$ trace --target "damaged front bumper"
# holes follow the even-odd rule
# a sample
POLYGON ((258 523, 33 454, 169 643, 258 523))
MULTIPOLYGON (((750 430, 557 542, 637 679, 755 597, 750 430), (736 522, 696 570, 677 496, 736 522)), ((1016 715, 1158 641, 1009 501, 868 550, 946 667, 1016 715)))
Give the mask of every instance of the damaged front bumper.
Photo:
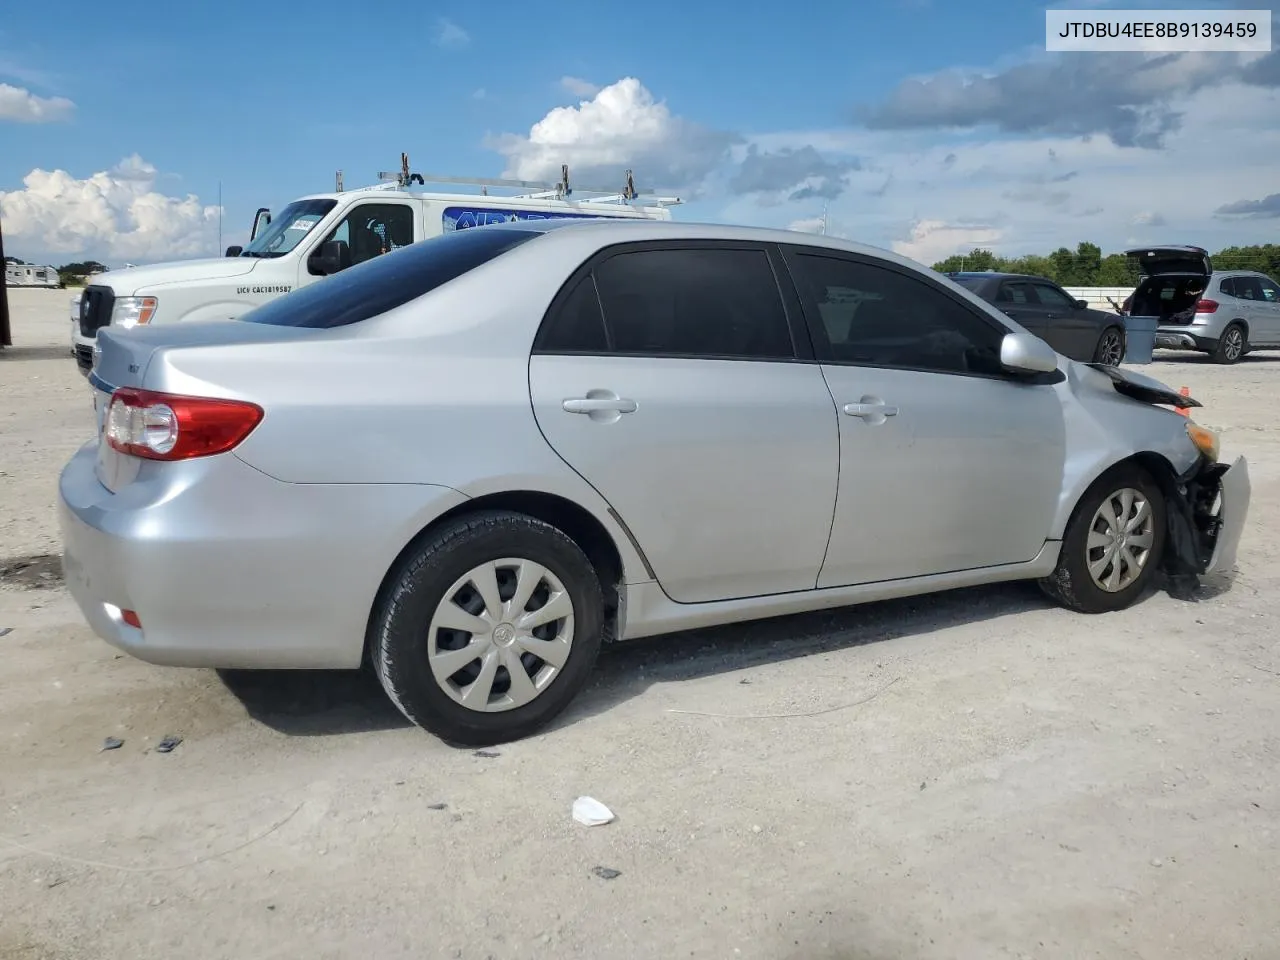
POLYGON ((1175 479, 1167 497, 1167 538, 1164 559, 1165 573, 1175 577, 1196 576, 1227 571, 1234 565, 1251 497, 1251 486, 1247 460, 1242 456, 1229 465, 1203 458, 1187 473, 1175 479))

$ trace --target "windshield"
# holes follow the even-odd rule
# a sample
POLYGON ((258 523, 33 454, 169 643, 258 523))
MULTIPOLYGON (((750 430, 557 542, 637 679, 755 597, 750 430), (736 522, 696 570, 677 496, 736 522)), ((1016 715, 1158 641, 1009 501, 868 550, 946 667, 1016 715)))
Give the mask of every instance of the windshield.
POLYGON ((325 216, 336 206, 336 201, 331 199, 313 199, 296 201, 288 205, 270 224, 264 232, 257 237, 242 251, 241 256, 274 258, 282 256, 292 251, 314 227, 325 216))
POLYGON ((983 284, 983 278, 968 276, 955 276, 950 278, 956 283, 976 293, 983 284))

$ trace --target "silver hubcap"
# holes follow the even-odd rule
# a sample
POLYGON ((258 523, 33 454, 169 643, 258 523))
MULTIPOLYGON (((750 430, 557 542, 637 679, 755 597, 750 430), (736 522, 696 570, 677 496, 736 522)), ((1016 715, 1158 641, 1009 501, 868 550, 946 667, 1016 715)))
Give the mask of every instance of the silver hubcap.
POLYGON ((1225 338, 1224 353, 1227 358, 1233 360, 1238 358, 1242 352, 1243 344, 1243 337, 1241 331, 1237 328, 1233 328, 1227 332, 1225 338))
POLYGON ((1122 361, 1122 344, 1119 335, 1113 331, 1105 335, 1100 348, 1101 362, 1105 365, 1117 366, 1122 361))
POLYGON ((1140 576, 1149 559, 1154 542, 1154 515, 1146 496, 1133 488, 1125 488, 1114 493, 1103 502, 1095 514, 1088 533, 1086 560, 1091 578, 1102 590, 1113 593, 1126 589, 1140 576))
POLYGON ((482 564, 459 578, 445 593, 432 618, 428 635, 428 659, 435 681, 452 699, 468 708, 486 713, 513 709, 531 702, 551 684, 569 658, 574 631, 574 603, 560 580, 548 569, 527 559, 505 558, 482 564))

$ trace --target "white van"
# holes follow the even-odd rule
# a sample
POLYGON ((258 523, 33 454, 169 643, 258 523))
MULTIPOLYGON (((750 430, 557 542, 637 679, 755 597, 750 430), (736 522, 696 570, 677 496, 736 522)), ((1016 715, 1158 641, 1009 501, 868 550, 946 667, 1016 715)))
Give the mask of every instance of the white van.
POLYGON ((514 220, 611 217, 671 220, 670 207, 682 202, 676 197, 653 198, 646 206, 632 203, 637 197, 629 174, 624 192, 583 200, 569 199, 567 167, 560 184, 533 184, 521 181, 437 179, 424 182, 458 182, 482 186, 539 187, 539 192, 514 196, 410 192, 412 183, 424 184, 423 176, 404 172, 391 183, 351 191, 307 196, 292 202, 275 217, 264 207, 256 215, 249 245, 229 248, 223 258, 179 261, 109 272, 94 277, 79 299, 78 325, 73 326, 76 359, 84 374, 92 368, 95 332, 106 325, 127 326, 195 320, 233 319, 266 302, 319 279, 392 250, 449 231, 514 220))

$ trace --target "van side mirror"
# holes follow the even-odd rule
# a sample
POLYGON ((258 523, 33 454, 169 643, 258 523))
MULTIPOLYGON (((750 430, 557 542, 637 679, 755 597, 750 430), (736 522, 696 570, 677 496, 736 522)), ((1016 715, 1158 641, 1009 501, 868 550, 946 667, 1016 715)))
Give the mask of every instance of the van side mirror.
POLYGON ((239 257, 243 251, 243 247, 239 245, 233 245, 226 248, 225 255, 227 257, 239 257))
POLYGON ((1083 299, 1074 299, 1074 305, 1076 309, 1084 309, 1088 308, 1088 302, 1083 299))
POLYGON ((1016 373, 1032 374, 1049 373, 1058 370, 1059 356, 1044 340, 1029 333, 1009 333, 1002 339, 1000 351, 1000 362, 1004 368, 1016 373))
POLYGON ((260 208, 256 211, 250 237, 251 243, 271 222, 272 218, 269 208, 260 208))
POLYGON ((323 243, 318 250, 309 257, 307 264, 309 272, 314 275, 325 276, 337 273, 351 265, 351 259, 348 245, 342 241, 333 240, 323 243))

